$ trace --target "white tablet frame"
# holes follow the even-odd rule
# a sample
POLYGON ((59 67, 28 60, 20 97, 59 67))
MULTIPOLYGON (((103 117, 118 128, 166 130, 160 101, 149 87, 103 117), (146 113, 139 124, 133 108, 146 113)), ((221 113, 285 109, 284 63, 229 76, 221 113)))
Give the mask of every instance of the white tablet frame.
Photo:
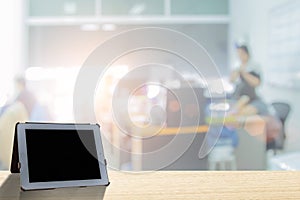
POLYGON ((20 166, 20 177, 21 189, 26 190, 47 189, 51 188, 70 187, 75 187, 103 185, 109 185, 108 175, 107 174, 106 161, 104 155, 101 137, 100 130, 100 126, 97 124, 69 124, 47 123, 32 123, 20 123, 16 124, 17 135, 18 139, 19 158, 20 166), (86 180, 66 181, 40 182, 29 183, 28 161, 27 156, 27 147, 25 133, 25 129, 54 130, 93 130, 96 147, 99 164, 100 171, 101 175, 101 179, 86 180))

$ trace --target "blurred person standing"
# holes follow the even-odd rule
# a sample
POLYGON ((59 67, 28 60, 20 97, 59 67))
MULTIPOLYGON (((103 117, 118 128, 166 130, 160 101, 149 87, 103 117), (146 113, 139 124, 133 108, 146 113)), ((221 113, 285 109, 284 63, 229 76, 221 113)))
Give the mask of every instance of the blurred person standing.
POLYGON ((20 102, 24 105, 29 116, 31 116, 33 112, 36 105, 37 105, 37 101, 34 95, 31 91, 29 91, 27 87, 25 78, 21 76, 19 76, 15 78, 15 83, 16 93, 17 95, 14 101, 15 102, 20 102))
POLYGON ((19 76, 15 78, 15 96, 12 101, 12 102, 7 104, 1 112, 0 119, 0 169, 5 169, 5 170, 9 169, 11 158, 14 133, 15 124, 18 122, 33 121, 43 121, 50 120, 51 118, 48 111, 44 106, 40 105, 33 93, 27 88, 25 77, 19 76))
POLYGON ((51 120, 51 117, 49 112, 46 106, 41 105, 40 103, 35 96, 27 87, 26 81, 24 77, 23 76, 19 76, 15 78, 15 86, 17 94, 16 98, 15 98, 14 102, 21 102, 25 107, 30 121, 37 121, 35 122, 42 121, 47 121, 51 120))

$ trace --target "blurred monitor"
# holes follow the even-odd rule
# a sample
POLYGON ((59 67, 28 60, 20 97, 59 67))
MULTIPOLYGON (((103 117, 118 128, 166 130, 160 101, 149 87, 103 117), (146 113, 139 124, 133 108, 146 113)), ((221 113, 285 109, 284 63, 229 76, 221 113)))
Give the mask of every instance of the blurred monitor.
POLYGON ((205 124, 205 114, 206 100, 204 96, 204 88, 196 87, 198 88, 186 88, 172 89, 172 91, 168 91, 167 98, 167 126, 170 127, 195 126, 197 126, 205 124))

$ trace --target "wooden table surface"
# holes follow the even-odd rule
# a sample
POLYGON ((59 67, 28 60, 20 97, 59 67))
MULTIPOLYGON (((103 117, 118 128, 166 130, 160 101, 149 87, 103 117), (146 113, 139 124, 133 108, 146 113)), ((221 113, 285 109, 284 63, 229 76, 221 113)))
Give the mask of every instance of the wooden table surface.
MULTIPOLYGON (((295 199, 300 199, 300 172, 289 172, 245 171, 223 172, 195 171, 167 171, 151 172, 135 173, 137 174, 123 172, 109 171, 109 176, 111 183, 106 189, 103 199, 231 199, 276 199, 280 200, 295 199)), ((34 191, 37 196, 29 195, 31 192, 24 192, 23 198, 12 195, 0 196, 0 200, 28 199, 44 199, 48 200, 63 199, 58 196, 63 190, 70 191, 69 189, 57 189, 57 191, 53 190, 52 195, 42 195, 42 191, 34 191)), ((92 193, 86 191, 89 190, 84 188, 76 191, 78 194, 71 199, 94 199, 92 193)), ((8 175, 8 172, 0 172, 0 182, 2 183, 8 175)), ((1 186, 0 191, 4 188, 5 183, 1 186)))

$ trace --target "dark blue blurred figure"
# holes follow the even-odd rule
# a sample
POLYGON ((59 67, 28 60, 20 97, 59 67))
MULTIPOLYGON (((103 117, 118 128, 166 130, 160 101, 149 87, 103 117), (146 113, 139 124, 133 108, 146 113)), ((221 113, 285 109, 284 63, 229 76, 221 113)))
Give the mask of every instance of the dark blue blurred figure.
POLYGON ((27 111, 29 118, 30 121, 47 121, 51 119, 51 117, 46 107, 41 105, 37 100, 34 94, 30 91, 29 91, 27 87, 25 78, 21 76, 19 76, 15 78, 15 86, 17 91, 17 95, 14 101, 15 102, 21 102, 25 107, 27 111))

